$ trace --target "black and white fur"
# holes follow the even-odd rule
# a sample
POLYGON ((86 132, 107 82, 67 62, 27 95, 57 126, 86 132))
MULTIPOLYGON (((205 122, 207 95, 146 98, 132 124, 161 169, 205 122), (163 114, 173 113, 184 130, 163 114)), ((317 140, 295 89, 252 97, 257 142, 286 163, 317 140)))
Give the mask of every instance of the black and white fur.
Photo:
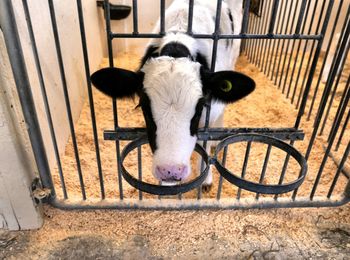
MULTIPOLYGON (((196 136, 198 128, 204 126, 205 116, 205 110, 204 105, 207 98, 211 98, 210 126, 223 127, 223 114, 226 103, 233 102, 244 97, 254 90, 255 84, 253 80, 242 74, 232 71, 239 54, 240 40, 220 40, 218 44, 217 57, 215 64, 215 73, 208 70, 212 55, 212 40, 206 39, 196 39, 186 34, 188 14, 188 0, 175 0, 166 11, 165 16, 166 35, 162 38, 151 41, 143 58, 138 73, 116 68, 108 68, 95 72, 91 78, 94 85, 108 95, 118 98, 129 97, 137 94, 140 98, 140 104, 143 110, 146 123, 148 136, 153 154, 153 172, 156 178, 168 182, 185 180, 190 174, 190 158, 197 140, 196 136)), ((216 1, 208 0, 195 0, 193 14, 193 34, 212 34, 215 28, 216 1)), ((222 9, 220 27, 220 34, 240 34, 242 15, 242 0, 231 0, 222 2, 222 9)), ((209 186, 212 182, 212 176, 210 172, 204 184, 209 186)), ((159 33, 159 24, 154 31, 159 33)))

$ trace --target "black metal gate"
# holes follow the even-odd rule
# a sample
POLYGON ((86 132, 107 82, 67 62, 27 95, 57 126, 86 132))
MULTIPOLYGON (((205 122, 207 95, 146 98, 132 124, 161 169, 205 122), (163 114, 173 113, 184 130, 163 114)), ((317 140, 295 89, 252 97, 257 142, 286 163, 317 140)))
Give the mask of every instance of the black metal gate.
MULTIPOLYGON (((188 0, 188 34, 195 38, 212 39, 213 47, 211 69, 214 70, 218 43, 222 39, 242 39, 241 54, 266 75, 266 81, 271 80, 279 92, 294 106, 296 115, 290 128, 287 121, 284 127, 209 128, 210 105, 207 104, 206 126, 199 130, 198 137, 206 148, 208 140, 219 141, 215 153, 209 156, 199 144, 196 150, 202 158, 201 174, 189 182, 170 187, 149 183, 144 178, 142 165, 145 153, 143 148, 147 141, 144 128, 119 126, 118 101, 112 100, 114 129, 104 131, 104 142, 115 142, 117 172, 114 177, 117 181, 117 196, 107 196, 105 188, 106 183, 95 114, 94 94, 91 86, 89 60, 83 10, 81 0, 76 1, 85 69, 95 158, 97 169, 95 182, 100 195, 87 195, 84 173, 81 166, 81 160, 86 155, 79 150, 66 80, 65 70, 56 19, 54 0, 48 0, 54 40, 66 107, 79 185, 67 188, 65 179, 69 173, 63 171, 61 154, 58 147, 49 103, 46 92, 43 74, 27 1, 22 1, 44 103, 58 167, 50 170, 42 140, 24 57, 22 51, 11 0, 5 0, 0 3, 0 25, 4 33, 11 64, 41 180, 42 186, 52 191, 47 201, 56 207, 69 209, 88 208, 135 208, 158 209, 227 208, 264 208, 338 206, 347 203, 350 198, 349 165, 350 135, 348 125, 349 119, 350 77, 347 60, 349 47, 350 19, 350 4, 346 1, 325 0, 321 1, 304 0, 294 1, 268 0, 256 1, 244 0, 244 13, 241 33, 237 35, 224 35, 219 32, 220 15, 223 1, 217 0, 215 31, 211 34, 194 34, 192 28, 194 0, 188 0), (217 170, 219 176, 215 182, 215 191, 204 195, 201 186, 210 165, 217 170), (239 170, 229 165, 231 147, 235 147, 235 155, 242 155, 239 170), (134 150, 136 171, 131 173, 123 163, 134 150), (340 15, 345 16, 336 45, 335 53, 331 52, 340 15), (281 160, 280 168, 269 170, 269 164, 274 160, 281 160), (81 197, 69 196, 69 189, 80 189, 81 197), (128 195, 124 193, 126 184, 132 186, 128 195), (253 171, 248 171, 249 161, 254 163, 253 171), (225 189, 234 191, 222 196, 225 189), (127 145, 120 146, 122 141, 130 141, 127 145), (327 75, 326 82, 322 83, 323 75, 327 75), (273 181, 267 176, 273 172, 273 181), (310 131, 304 131, 303 127, 309 127, 310 131), (324 71, 330 65, 329 73, 324 71), (324 41, 325 36, 332 40, 324 41)), ((107 0, 103 2, 109 66, 114 67, 113 39, 142 38, 162 38, 165 34, 165 0, 160 0, 160 33, 140 33, 138 26, 138 0, 132 0, 133 31, 126 33, 113 32, 111 28, 111 4, 107 0)))

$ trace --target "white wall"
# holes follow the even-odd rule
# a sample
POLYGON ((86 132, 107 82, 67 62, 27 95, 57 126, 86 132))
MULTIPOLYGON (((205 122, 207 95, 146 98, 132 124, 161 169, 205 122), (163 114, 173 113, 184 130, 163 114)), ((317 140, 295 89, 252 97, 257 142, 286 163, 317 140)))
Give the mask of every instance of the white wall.
MULTIPOLYGON (((138 2, 138 24, 140 33, 151 33, 157 22, 160 16, 160 1, 150 0, 143 0, 138 2)), ((146 46, 150 39, 115 39, 113 42, 113 48, 115 57, 119 52, 130 52, 142 55, 144 51, 146 46)), ((111 27, 113 32, 120 33, 131 33, 133 30, 133 15, 132 10, 130 14, 127 19, 111 21, 111 27)), ((110 3, 115 4, 120 4, 132 6, 132 0, 110 0, 110 3)), ((166 8, 170 5, 173 0, 165 0, 166 8)))
MULTIPOLYGON (((28 2, 38 49, 52 115, 58 142, 59 150, 63 152, 70 134, 62 87, 55 46, 52 30, 48 5, 48 1, 29 0, 28 2)), ((82 107, 87 95, 87 90, 83 60, 78 16, 77 12, 76 1, 68 0, 54 1, 54 3, 60 38, 68 88, 74 121, 79 118, 82 107)), ((36 69, 33 56, 21 0, 14 0, 13 3, 15 11, 18 29, 21 36, 21 42, 26 60, 27 67, 39 120, 51 167, 56 166, 52 143, 50 136, 36 69)), ((102 60, 103 52, 103 43, 102 36, 104 36, 99 9, 96 5, 96 0, 82 0, 83 5, 85 24, 91 71, 96 70, 102 60)))
POLYGON ((26 129, 26 125, 24 122, 18 97, 6 49, 3 35, 0 29, 0 127, 0 216, 0 228, 15 230, 37 228, 42 225, 42 219, 39 210, 31 197, 31 184, 36 175, 36 170, 26 129))

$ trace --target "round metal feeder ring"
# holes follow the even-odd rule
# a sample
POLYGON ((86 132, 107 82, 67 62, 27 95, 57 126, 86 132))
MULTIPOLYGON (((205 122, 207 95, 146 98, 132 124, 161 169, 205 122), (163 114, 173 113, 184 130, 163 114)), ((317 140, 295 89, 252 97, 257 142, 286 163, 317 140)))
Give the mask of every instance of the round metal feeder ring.
POLYGON ((204 181, 207 176, 210 165, 209 158, 205 150, 200 145, 196 144, 195 150, 203 159, 206 165, 205 169, 201 172, 199 176, 192 180, 186 183, 179 184, 171 186, 165 186, 152 184, 144 182, 132 176, 125 168, 123 164, 125 159, 130 152, 136 148, 149 142, 146 136, 137 139, 133 141, 126 145, 121 154, 121 172, 124 178, 130 185, 139 190, 145 192, 152 194, 159 195, 175 195, 189 191, 200 186, 204 181))
POLYGON ((265 135, 257 134, 249 133, 251 134, 239 134, 227 137, 219 143, 216 149, 214 158, 212 160, 216 168, 222 177, 231 183, 241 188, 252 192, 266 194, 280 194, 284 193, 289 192, 298 188, 302 184, 306 174, 308 166, 306 160, 295 148, 279 139, 265 135), (279 148, 284 151, 295 159, 299 164, 301 168, 300 173, 297 179, 291 182, 279 185, 273 185, 258 183, 246 180, 234 174, 230 171, 225 168, 219 161, 217 157, 220 151, 225 147, 230 144, 241 142, 245 142, 246 141, 264 143, 279 148))

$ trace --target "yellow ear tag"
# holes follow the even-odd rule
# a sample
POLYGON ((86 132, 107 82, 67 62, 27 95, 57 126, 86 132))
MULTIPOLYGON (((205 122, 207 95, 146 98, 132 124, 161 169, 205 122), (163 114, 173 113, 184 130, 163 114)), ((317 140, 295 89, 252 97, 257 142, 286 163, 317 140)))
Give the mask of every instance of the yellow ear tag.
POLYGON ((232 83, 228 80, 223 80, 220 88, 223 92, 227 92, 231 91, 232 87, 232 83))

